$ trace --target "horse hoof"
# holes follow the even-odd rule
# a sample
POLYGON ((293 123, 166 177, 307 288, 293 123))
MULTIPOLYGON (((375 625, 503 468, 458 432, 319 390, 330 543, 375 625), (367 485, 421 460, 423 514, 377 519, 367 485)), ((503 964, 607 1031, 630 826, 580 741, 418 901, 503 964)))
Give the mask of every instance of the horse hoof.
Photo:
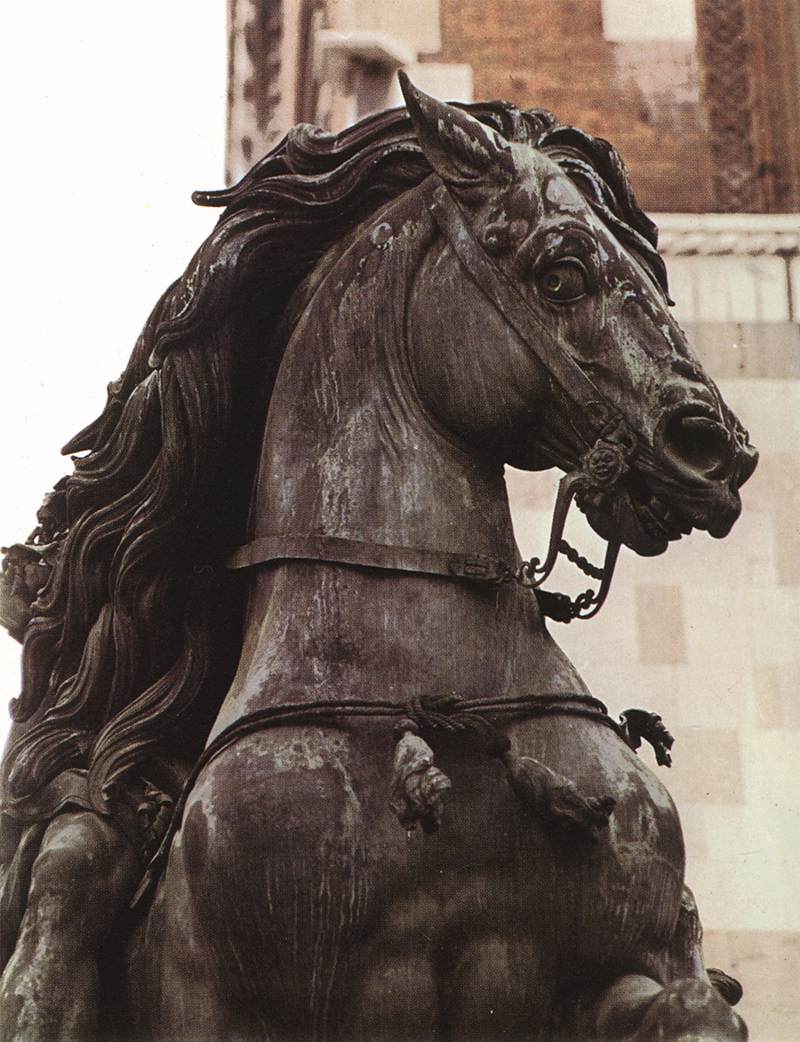
POLYGON ((630 1042, 746 1042, 748 1034, 745 1024, 714 987, 701 980, 680 980, 667 985, 656 995, 648 1006, 637 1031, 630 1038, 630 1042))

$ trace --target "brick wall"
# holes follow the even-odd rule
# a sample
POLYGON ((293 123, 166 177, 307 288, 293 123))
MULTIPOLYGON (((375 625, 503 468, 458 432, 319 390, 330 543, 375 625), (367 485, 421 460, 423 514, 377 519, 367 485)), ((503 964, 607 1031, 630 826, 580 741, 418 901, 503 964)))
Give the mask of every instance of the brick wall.
POLYGON ((563 120, 613 141, 631 170, 638 197, 646 209, 697 212, 711 209, 708 149, 701 106, 684 98, 679 119, 674 109, 665 112, 652 102, 660 89, 676 90, 697 74, 693 44, 652 40, 635 46, 611 43, 602 38, 601 0, 440 0, 442 50, 437 60, 470 63, 473 67, 475 99, 503 97, 518 104, 549 108, 563 120))
MULTIPOLYGON (((800 131, 800 0, 699 0, 699 40, 651 40, 612 42, 604 39, 601 0, 440 0, 442 50, 430 60, 467 63, 473 67, 475 99, 502 97, 522 105, 550 107, 560 118, 614 142, 630 168, 638 197, 646 210, 692 212, 741 209, 783 213, 800 208, 800 152, 791 146, 800 131), (741 22, 735 32, 728 31, 737 12, 741 22)), ((647 4, 641 4, 644 25, 647 4)))

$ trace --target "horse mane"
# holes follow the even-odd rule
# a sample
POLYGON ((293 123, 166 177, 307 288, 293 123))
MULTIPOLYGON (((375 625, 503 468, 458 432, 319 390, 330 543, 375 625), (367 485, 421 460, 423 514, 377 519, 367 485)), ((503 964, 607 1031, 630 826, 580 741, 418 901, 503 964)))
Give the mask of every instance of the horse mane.
MULTIPOLYGON (((70 765, 88 768, 92 800, 101 809, 122 776, 161 756, 198 756, 232 674, 240 648, 240 592, 218 563, 245 537, 248 498, 266 411, 283 349, 275 333, 287 301, 331 246, 387 202, 422 182, 431 172, 404 108, 370 117, 334 136, 307 124, 296 127, 232 188, 193 195, 198 204, 225 208, 211 233, 153 309, 120 378, 109 386, 104 412, 65 446, 64 453, 80 453, 66 482, 66 527, 50 577, 35 603, 24 639, 21 695, 12 702, 12 716, 20 726, 7 756, 9 789, 16 798, 30 794, 70 765)), ((637 253, 666 291, 666 275, 657 251, 657 230, 636 204, 622 160, 610 144, 566 125, 544 110, 521 111, 506 101, 462 107, 507 137, 543 150, 570 176, 613 233, 637 253)))

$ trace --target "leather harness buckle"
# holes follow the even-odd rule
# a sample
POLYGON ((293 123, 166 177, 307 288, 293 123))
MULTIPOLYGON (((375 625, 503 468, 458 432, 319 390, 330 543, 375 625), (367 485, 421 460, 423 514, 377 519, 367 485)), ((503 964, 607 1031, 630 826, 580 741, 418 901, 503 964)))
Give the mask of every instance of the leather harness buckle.
POLYGON ((491 562, 481 558, 472 556, 469 556, 464 558, 463 573, 466 577, 482 579, 487 578, 489 574, 491 566, 491 562))
POLYGON ((452 575, 477 580, 487 580, 499 577, 502 571, 502 564, 496 560, 479 555, 460 555, 448 561, 448 570, 452 575))

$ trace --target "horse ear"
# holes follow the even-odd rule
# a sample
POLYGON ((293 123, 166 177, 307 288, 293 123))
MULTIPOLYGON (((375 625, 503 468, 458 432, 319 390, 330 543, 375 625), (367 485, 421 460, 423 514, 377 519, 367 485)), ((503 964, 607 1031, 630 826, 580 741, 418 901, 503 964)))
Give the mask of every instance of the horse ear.
POLYGON ((498 133, 460 109, 431 97, 414 86, 404 71, 399 70, 398 77, 409 115, 424 153, 436 173, 448 184, 456 188, 467 188, 483 182, 507 181, 514 173, 513 158, 509 142, 498 133))

